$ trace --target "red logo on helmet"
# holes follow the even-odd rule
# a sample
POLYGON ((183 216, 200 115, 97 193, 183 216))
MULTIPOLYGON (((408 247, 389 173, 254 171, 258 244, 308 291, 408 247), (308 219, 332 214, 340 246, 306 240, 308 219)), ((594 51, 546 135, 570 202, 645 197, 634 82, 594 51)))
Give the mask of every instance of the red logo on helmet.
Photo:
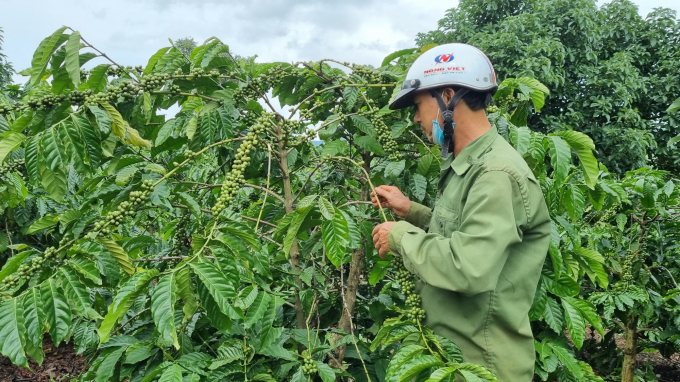
POLYGON ((454 55, 452 54, 443 54, 436 56, 435 59, 434 59, 436 63, 445 63, 450 62, 454 59, 454 55))

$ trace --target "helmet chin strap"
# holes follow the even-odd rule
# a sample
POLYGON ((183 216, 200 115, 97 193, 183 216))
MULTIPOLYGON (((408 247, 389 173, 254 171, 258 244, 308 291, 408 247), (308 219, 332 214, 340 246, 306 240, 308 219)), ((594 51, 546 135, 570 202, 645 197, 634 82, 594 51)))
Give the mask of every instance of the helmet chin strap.
POLYGON ((450 151, 454 150, 453 141, 453 135, 455 124, 453 121, 454 110, 459 100, 468 92, 468 88, 462 88, 457 92, 456 92, 447 107, 440 93, 433 89, 430 91, 432 95, 437 101, 442 112, 442 116, 444 123, 444 142, 442 143, 441 154, 443 158, 447 157, 450 151))

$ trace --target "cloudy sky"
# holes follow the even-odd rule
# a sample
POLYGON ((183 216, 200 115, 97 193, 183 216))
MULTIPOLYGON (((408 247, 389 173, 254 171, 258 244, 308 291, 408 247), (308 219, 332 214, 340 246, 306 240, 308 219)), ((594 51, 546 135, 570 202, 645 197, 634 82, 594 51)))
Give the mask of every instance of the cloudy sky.
MULTIPOLYGON (((200 43, 212 36, 216 36, 231 47, 232 51, 246 56, 258 54, 260 62, 311 60, 330 58, 364 64, 378 65, 388 53, 413 46, 415 34, 436 28, 436 21, 443 17, 445 10, 457 5, 457 0, 345 0, 341 1, 319 0, 269 0, 247 1, 193 0, 110 0, 106 1, 82 0, 0 0, 0 27, 4 29, 4 52, 17 70, 29 67, 32 55, 41 40, 64 24, 78 30, 85 39, 123 65, 145 65, 148 58, 158 49, 169 45, 167 38, 175 39, 190 36, 200 43)), ((662 6, 680 11, 680 0, 633 0, 639 5, 641 14, 645 15, 655 7, 662 6)))

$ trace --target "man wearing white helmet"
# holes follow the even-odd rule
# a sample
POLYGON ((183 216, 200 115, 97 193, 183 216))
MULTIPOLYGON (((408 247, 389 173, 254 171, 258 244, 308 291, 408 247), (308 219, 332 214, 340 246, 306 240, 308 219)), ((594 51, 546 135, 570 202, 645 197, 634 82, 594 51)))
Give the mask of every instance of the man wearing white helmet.
POLYGON ((406 220, 380 224, 373 231, 374 245, 383 259, 388 251, 401 256, 407 269, 420 277, 417 287, 426 315, 426 323, 438 334, 453 340, 461 349, 465 361, 485 365, 495 373, 501 382, 527 382, 532 381, 535 357, 533 337, 528 316, 550 241, 551 222, 541 188, 525 161, 498 133, 486 117, 485 108, 493 102, 492 96, 497 88, 496 76, 490 61, 479 49, 465 44, 446 44, 427 50, 412 64, 400 92, 390 105, 391 110, 415 105, 414 120, 431 142, 441 146, 442 162, 437 194, 433 209, 409 200, 394 186, 379 186, 372 202, 377 207, 377 200, 406 220))

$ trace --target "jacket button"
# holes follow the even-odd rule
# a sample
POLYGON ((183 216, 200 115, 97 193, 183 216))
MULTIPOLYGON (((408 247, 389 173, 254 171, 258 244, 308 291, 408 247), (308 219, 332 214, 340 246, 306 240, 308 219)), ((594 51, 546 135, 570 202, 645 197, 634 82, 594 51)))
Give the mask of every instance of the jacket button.
POLYGON ((443 222, 440 222, 439 224, 440 228, 443 228, 443 222))

